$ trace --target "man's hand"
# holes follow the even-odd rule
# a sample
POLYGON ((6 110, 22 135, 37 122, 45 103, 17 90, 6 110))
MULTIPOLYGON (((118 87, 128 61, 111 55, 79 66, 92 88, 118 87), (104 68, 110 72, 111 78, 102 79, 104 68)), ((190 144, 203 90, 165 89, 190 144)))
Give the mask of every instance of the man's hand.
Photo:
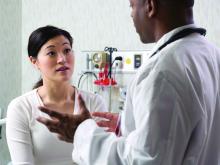
POLYGON ((37 120, 41 123, 45 125, 50 131, 58 134, 58 138, 61 140, 68 142, 73 143, 73 140, 75 132, 78 126, 85 120, 91 118, 91 116, 85 105, 85 104, 80 94, 78 95, 79 111, 80 113, 76 115, 60 113, 53 110, 51 110, 45 107, 39 107, 39 109, 43 112, 47 114, 52 118, 50 119, 45 118, 43 117, 38 117, 37 120))
POLYGON ((101 112, 93 112, 92 115, 93 117, 97 117, 104 118, 104 120, 100 120, 96 122, 98 126, 102 127, 106 127, 109 128, 105 131, 111 132, 115 132, 117 125, 119 114, 117 113, 101 112))

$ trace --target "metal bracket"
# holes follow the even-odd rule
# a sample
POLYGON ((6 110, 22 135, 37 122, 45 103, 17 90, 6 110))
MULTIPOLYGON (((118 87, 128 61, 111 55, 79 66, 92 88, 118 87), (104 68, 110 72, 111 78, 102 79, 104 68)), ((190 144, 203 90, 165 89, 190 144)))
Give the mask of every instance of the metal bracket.
POLYGON ((3 111, 0 107, 0 139, 2 139, 2 130, 3 120, 1 120, 3 115, 3 111))
POLYGON ((2 139, 2 126, 0 126, 0 139, 2 139))

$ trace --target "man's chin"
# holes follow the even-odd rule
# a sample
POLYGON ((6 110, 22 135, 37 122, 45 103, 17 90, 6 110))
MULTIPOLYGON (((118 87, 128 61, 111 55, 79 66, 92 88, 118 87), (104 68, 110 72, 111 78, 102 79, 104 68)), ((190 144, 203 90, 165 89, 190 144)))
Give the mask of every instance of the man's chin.
POLYGON ((141 39, 141 42, 145 44, 148 44, 149 42, 145 40, 141 39))
POLYGON ((153 43, 156 42, 147 38, 141 37, 140 35, 140 39, 142 43, 147 44, 153 43))

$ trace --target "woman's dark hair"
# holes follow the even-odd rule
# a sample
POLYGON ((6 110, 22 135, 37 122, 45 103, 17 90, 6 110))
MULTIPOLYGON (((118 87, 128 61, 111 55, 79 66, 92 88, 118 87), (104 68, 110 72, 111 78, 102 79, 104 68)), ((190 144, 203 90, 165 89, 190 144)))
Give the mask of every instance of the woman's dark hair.
MULTIPOLYGON (((52 26, 43 26, 45 27, 41 27, 32 32, 29 38, 28 45, 28 54, 29 58, 31 55, 33 58, 37 58, 39 52, 41 48, 46 42, 55 37, 62 35, 69 40, 71 47, 72 47, 73 40, 69 32, 66 31, 62 29, 52 26)), ((37 88, 43 85, 43 80, 41 79, 34 85, 33 89, 37 88)))

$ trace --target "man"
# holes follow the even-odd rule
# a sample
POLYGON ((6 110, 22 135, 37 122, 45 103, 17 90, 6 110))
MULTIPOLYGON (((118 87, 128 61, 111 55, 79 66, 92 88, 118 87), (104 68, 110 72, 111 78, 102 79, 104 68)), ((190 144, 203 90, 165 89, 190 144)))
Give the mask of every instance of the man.
POLYGON ((74 143, 73 158, 80 164, 111 165, 123 165, 127 164, 142 165, 178 165, 182 164, 187 165, 218 165, 220 161, 220 133, 219 129, 220 125, 220 98, 219 94, 220 74, 220 51, 207 41, 204 36, 205 30, 195 27, 193 19, 193 0, 130 0, 134 24, 142 42, 145 43, 157 42, 148 61, 140 69, 128 90, 125 110, 121 116, 121 130, 122 136, 118 137, 113 133, 105 132, 99 127, 91 117, 85 106, 83 101, 80 96, 78 97, 81 111, 81 114, 77 115, 60 114, 46 108, 41 107, 42 111, 57 119, 52 120, 41 118, 37 119, 47 126, 51 131, 59 134, 60 139, 74 143))

